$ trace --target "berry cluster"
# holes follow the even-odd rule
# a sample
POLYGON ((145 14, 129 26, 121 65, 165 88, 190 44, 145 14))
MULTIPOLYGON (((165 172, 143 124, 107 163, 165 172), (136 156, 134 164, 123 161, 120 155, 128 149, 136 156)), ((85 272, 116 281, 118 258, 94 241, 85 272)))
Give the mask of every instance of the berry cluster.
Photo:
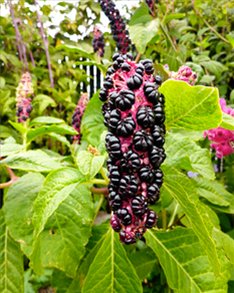
MULTIPOLYGON (((171 71, 170 73, 169 71, 169 76, 171 79, 180 80, 184 81, 191 85, 194 85, 196 83, 197 79, 197 74, 194 72, 192 70, 189 66, 184 65, 182 66, 181 66, 177 72, 171 71)), ((168 66, 166 66, 164 67, 168 70, 169 69, 168 66)))
POLYGON ((153 15, 154 15, 154 0, 145 0, 146 4, 148 5, 150 14, 153 15))
POLYGON ((33 92, 31 76, 29 72, 26 72, 22 74, 21 79, 18 86, 16 90, 16 100, 17 104, 16 107, 17 109, 16 114, 20 123, 25 122, 29 117, 32 110, 32 108, 30 96, 32 96, 33 92))
POLYGON ((164 97, 157 91, 162 81, 159 75, 153 76, 153 65, 150 59, 144 60, 137 64, 132 59, 131 54, 121 55, 117 53, 113 57, 113 65, 108 69, 103 88, 100 91, 100 97, 101 101, 105 102, 102 109, 104 117, 104 123, 108 128, 108 132, 106 138, 106 147, 109 154, 107 165, 109 172, 110 183, 108 187, 109 191, 109 200, 113 213, 111 220, 111 224, 114 230, 119 232, 121 241, 128 244, 135 242, 137 238, 141 238, 147 228, 152 228, 156 223, 157 217, 154 211, 149 209, 147 205, 155 203, 158 200, 161 186, 163 181, 163 174, 160 167, 165 158, 165 153, 163 148, 165 131, 164 124, 164 97))
MULTIPOLYGON (((226 156, 234 153, 234 131, 229 130, 219 127, 214 129, 208 130, 204 132, 204 136, 207 137, 212 142, 211 147, 212 148, 216 151, 216 156, 219 158, 223 158, 221 157, 226 156)), ((225 99, 221 98, 220 101, 220 105, 223 112, 234 117, 234 109, 228 107, 227 108, 225 99)))
POLYGON ((82 117, 88 102, 89 98, 87 93, 83 93, 80 98, 73 114, 72 119, 72 124, 73 128, 79 133, 77 135, 73 136, 73 142, 77 142, 79 145, 81 138, 80 129, 81 121, 82 117))
POLYGON ((104 53, 104 47, 105 45, 103 35, 101 31, 95 26, 93 32, 93 39, 92 43, 94 50, 94 52, 98 52, 96 53, 101 57, 103 57, 104 53))
POLYGON ((119 11, 116 7, 113 1, 109 0, 99 0, 99 2, 103 11, 110 21, 111 29, 114 40, 117 42, 117 47, 119 51, 123 54, 127 53, 131 44, 131 42, 129 38, 129 33, 127 29, 124 21, 120 15, 119 11))

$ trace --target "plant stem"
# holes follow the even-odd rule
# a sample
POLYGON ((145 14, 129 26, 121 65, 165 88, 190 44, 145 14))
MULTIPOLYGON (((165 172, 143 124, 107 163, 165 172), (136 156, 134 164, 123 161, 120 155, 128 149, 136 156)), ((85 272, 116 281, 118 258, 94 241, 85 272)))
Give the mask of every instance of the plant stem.
POLYGON ((92 193, 99 194, 107 195, 108 193, 108 188, 106 187, 100 188, 92 187, 91 190, 92 193))
POLYGON ((171 46, 176 53, 177 51, 177 47, 176 49, 175 45, 172 40, 170 36, 166 30, 160 22, 160 27, 166 38, 169 42, 171 45, 171 46))
POLYGON ((109 179, 107 175, 106 174, 106 173, 103 167, 100 169, 100 173, 105 181, 106 181, 106 185, 107 184, 109 183, 109 179))
POLYGON ((171 227, 173 224, 179 207, 179 205, 180 204, 176 203, 175 207, 169 222, 168 225, 168 227, 171 227))
POLYGON ((135 59, 136 64, 140 59, 141 57, 141 55, 142 54, 138 53, 135 59))
POLYGON ((4 188, 8 187, 18 180, 19 177, 15 175, 15 174, 12 169, 11 170, 8 166, 7 168, 7 171, 10 177, 10 180, 8 182, 2 183, 0 185, 0 189, 4 189, 4 188))
POLYGON ((99 179, 95 178, 91 180, 90 183, 94 184, 98 184, 106 186, 107 184, 106 180, 102 179, 99 179))
POLYGON ((167 228, 167 214, 166 209, 162 209, 161 216, 162 214, 162 226, 163 230, 166 230, 167 228))
MULTIPOLYGON (((39 12, 39 8, 36 10, 37 14, 38 21, 40 25, 40 34, 42 38, 44 45, 46 55, 47 63, 49 74, 51 88, 54 88, 54 83, 52 70, 50 57, 49 50, 49 44, 48 39, 45 33, 44 29, 43 24, 40 13, 39 12)), ((37 0, 34 0, 35 5, 36 7, 39 7, 38 4, 37 0)))

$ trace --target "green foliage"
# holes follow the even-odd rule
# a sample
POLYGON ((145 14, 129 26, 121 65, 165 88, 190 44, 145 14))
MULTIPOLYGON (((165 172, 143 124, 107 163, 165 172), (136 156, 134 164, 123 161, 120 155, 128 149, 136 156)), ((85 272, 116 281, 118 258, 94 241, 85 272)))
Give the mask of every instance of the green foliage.
POLYGON ((233 215, 234 211, 233 182, 234 155, 224 158, 224 172, 214 172, 214 165, 223 163, 215 160, 203 135, 204 130, 220 127, 234 131, 233 117, 221 112, 218 98, 224 96, 229 104, 234 102, 232 84, 234 77, 233 27, 231 19, 234 7, 230 1, 175 1, 171 3, 156 1, 153 15, 149 14, 148 6, 143 2, 138 7, 128 8, 127 25, 134 48, 133 56, 153 59, 156 74, 160 73, 164 79, 159 91, 165 96, 166 128, 166 138, 165 149, 167 157, 162 167, 164 178, 160 200, 152 207, 159 215, 158 227, 145 233, 145 238, 133 245, 123 246, 119 241, 118 235, 109 226, 110 214, 105 192, 109 182, 106 167, 105 135, 107 130, 103 123, 102 106, 98 91, 90 98, 81 121, 81 145, 71 141, 77 133, 71 125, 73 112, 84 88, 92 84, 92 78, 84 70, 85 66, 96 66, 103 76, 111 62, 110 57, 116 49, 116 44, 109 32, 103 32, 106 43, 104 59, 93 53, 91 27, 100 21, 100 6, 97 1, 83 0, 76 3, 64 1, 57 3, 56 9, 61 19, 59 25, 53 22, 53 4, 42 3, 40 10, 48 39, 51 70, 54 85, 51 84, 44 44, 39 31, 35 4, 30 1, 14 1, 13 7, 21 38, 26 50, 27 65, 19 59, 17 39, 11 17, 7 14, 0 17, 0 166, 1 178, 0 187, 4 189, 0 214, 0 292, 35 293, 41 291, 68 293, 109 292, 125 293, 140 292, 176 292, 180 293, 207 292, 222 293, 233 290, 234 242, 233 215), (16 91, 22 72, 26 69, 31 73, 34 92, 32 99, 33 110, 27 123, 18 123, 15 113, 16 103, 16 91), (182 81, 168 80, 169 74, 164 64, 169 64, 169 70, 177 71, 180 66, 185 64, 191 67, 198 75, 197 85, 191 86, 182 81), (53 39, 48 33, 48 28, 55 29, 53 39), (86 34, 81 37, 81 28, 85 27, 86 34), (70 19, 70 11, 74 12, 74 18, 70 19), (193 171, 193 178, 187 176, 193 171), (73 37, 78 37, 78 41, 73 41, 73 37))

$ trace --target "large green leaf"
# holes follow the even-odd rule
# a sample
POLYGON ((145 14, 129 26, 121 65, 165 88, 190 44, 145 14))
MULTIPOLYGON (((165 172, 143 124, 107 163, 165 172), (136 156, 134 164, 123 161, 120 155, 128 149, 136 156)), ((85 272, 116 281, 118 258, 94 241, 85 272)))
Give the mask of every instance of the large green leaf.
POLYGON ((101 244, 91 264, 88 272, 82 289, 82 293, 100 292, 107 293, 112 292, 125 293, 132 292, 136 293, 138 292, 142 292, 141 283, 137 276, 134 268, 131 263, 128 259, 125 251, 119 241, 118 233, 116 233, 110 228, 107 233, 101 240, 101 244))
POLYGON ((166 163, 171 165, 178 166, 188 171, 190 170, 197 172, 203 176, 210 179, 214 179, 215 176, 211 160, 209 150, 201 148, 198 144, 188 137, 183 137, 178 133, 168 133, 166 140, 165 146, 167 157, 166 163), (190 164, 183 164, 187 157, 190 164), (192 169, 189 168, 192 167, 192 169))
POLYGON ((24 275, 23 260, 23 256, 20 250, 19 244, 13 240, 9 233, 9 230, 5 223, 4 215, 2 210, 0 210, 0 293, 24 293, 24 275))
POLYGON ((222 184, 216 181, 203 178, 199 177, 193 178, 194 182, 195 181, 197 187, 197 191, 199 195, 209 201, 212 207, 227 213, 234 213, 234 195, 229 192, 228 192, 222 184))
POLYGON ((26 171, 48 172, 52 170, 58 169, 62 167, 61 163, 60 162, 60 158, 51 157, 41 150, 37 149, 39 150, 31 150, 11 155, 4 159, 0 161, 0 165, 6 165, 11 168, 14 169, 18 169, 26 171))
POLYGON ((44 228, 46 223, 50 217, 56 210, 59 206, 71 193, 75 189, 78 184, 82 182, 83 178, 80 172, 73 168, 63 168, 50 173, 47 177, 39 194, 35 201, 34 208, 33 222, 35 229, 34 234, 36 238, 42 232, 44 228))
POLYGON ((137 49, 139 53, 143 54, 145 51, 147 44, 155 37, 158 32, 159 26, 159 20, 154 18, 149 14, 148 7, 144 2, 135 12, 132 17, 129 23, 129 31, 131 39, 136 46, 137 49))
MULTIPOLYGON (((85 252, 85 247, 91 234, 91 230, 94 212, 91 194, 88 186, 84 184, 78 184, 60 204, 53 212, 47 220, 43 230, 34 243, 34 250, 31 259, 33 268, 36 272, 41 273, 43 268, 48 267, 55 267, 65 272, 68 276, 75 277, 76 271, 78 267, 79 263, 85 252)), ((60 175, 64 175, 65 173, 60 172, 60 175)), ((66 196, 66 192, 63 188, 63 191, 66 196)))
POLYGON ((163 83, 159 90, 164 94, 165 98, 165 106, 166 120, 165 122, 167 129, 174 128, 181 128, 199 130, 205 130, 217 127, 221 123, 222 119, 222 112, 219 105, 219 97, 217 88, 208 87, 202 86, 191 86, 185 82, 172 80, 168 80, 163 83))
POLYGON ((210 215, 209 207, 202 204, 199 200, 197 195, 195 191, 194 185, 191 180, 174 168, 164 165, 163 169, 165 176, 165 180, 163 186, 164 192, 166 192, 178 202, 186 215, 192 228, 199 239, 206 253, 213 268, 213 270, 217 276, 221 275, 225 273, 227 261, 221 250, 217 249, 215 241, 212 236, 212 232, 215 226, 212 218, 215 214, 210 215))
POLYGON ((102 103, 99 99, 99 93, 97 92, 91 99, 86 108, 81 122, 81 129, 82 137, 83 139, 89 141, 87 142, 93 145, 96 146, 100 143, 100 139, 102 132, 107 129, 106 128, 103 123, 103 117, 101 111, 102 103))
POLYGON ((45 124, 63 124, 64 122, 64 120, 57 118, 49 116, 41 116, 34 118, 30 123, 30 125, 45 124))
POLYGON ((65 124, 58 124, 56 125, 44 126, 38 127, 34 129, 30 129, 27 134, 27 137, 28 141, 32 141, 33 140, 39 136, 44 135, 50 133, 54 133, 62 135, 67 135, 65 134, 72 135, 76 135, 77 133, 77 131, 72 127, 65 124))
POLYGON ((39 115, 41 115, 45 109, 49 106, 54 107, 56 107, 56 103, 55 102, 50 96, 42 94, 40 94, 33 98, 32 105, 33 103, 33 108, 36 108, 39 115))
POLYGON ((4 211, 7 225, 13 238, 20 243, 22 251, 29 257, 31 253, 32 249, 32 244, 33 228, 32 223, 33 207, 33 203, 41 187, 44 180, 44 176, 39 173, 30 173, 25 175, 20 178, 11 186, 6 194, 4 205, 4 211))
POLYGON ((23 148, 23 146, 19 144, 18 145, 13 137, 8 137, 8 138, 4 140, 3 144, 0 145, 0 153, 1 157, 3 157, 20 152, 23 148))
POLYGON ((88 178, 93 178, 99 171, 103 165, 105 161, 105 156, 96 156, 89 152, 84 150, 82 150, 78 152, 77 157, 77 164, 81 173, 84 175, 90 177, 88 178))
POLYGON ((175 292, 182 293, 199 293, 204 292, 223 293, 227 292, 227 281, 217 278, 210 264, 207 256, 197 237, 194 233, 192 229, 186 228, 179 228, 179 227, 171 231, 159 232, 147 231, 145 236, 147 243, 153 250, 157 256, 166 276, 169 285, 175 292))

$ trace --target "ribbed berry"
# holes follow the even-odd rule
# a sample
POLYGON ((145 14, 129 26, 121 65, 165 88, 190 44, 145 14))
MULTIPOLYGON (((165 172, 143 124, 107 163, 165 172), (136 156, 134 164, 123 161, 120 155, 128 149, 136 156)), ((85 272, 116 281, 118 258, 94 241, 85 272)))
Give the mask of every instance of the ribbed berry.
POLYGON ((135 243, 137 239, 142 237, 147 228, 153 227, 156 223, 156 214, 148 208, 148 204, 154 204, 159 198, 160 190, 163 180, 163 176, 160 167, 165 158, 165 153, 163 148, 165 131, 164 122, 165 118, 164 111, 164 97, 159 93, 158 89, 162 81, 158 75, 153 76, 153 63, 148 58, 137 65, 129 54, 123 55, 116 53, 113 57, 113 64, 107 71, 107 76, 104 81, 103 88, 100 99, 105 101, 102 111, 104 116, 104 122, 109 131, 106 137, 106 147, 109 154, 109 159, 107 165, 109 172, 110 183, 108 187, 109 193, 109 203, 113 213, 111 220, 111 224, 114 230, 119 232, 120 240, 127 244, 135 243))

